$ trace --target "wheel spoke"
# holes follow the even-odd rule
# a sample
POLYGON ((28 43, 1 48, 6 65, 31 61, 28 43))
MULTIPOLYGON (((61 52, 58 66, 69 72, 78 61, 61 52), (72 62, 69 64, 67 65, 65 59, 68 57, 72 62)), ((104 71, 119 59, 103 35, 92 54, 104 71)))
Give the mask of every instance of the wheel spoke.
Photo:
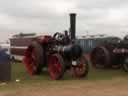
POLYGON ((54 54, 56 55, 52 55, 49 60, 48 67, 51 78, 51 79, 55 80, 60 78, 62 76, 62 72, 63 70, 61 64, 61 59, 62 59, 59 54, 54 54))
POLYGON ((34 47, 30 46, 27 50, 25 55, 25 59, 24 57, 25 61, 24 59, 26 65, 26 69, 27 68, 29 73, 32 74, 37 70, 36 63, 36 52, 34 47))
POLYGON ((88 71, 88 63, 87 65, 86 60, 84 56, 83 56, 80 58, 79 59, 77 62, 77 66, 73 66, 72 69, 73 73, 72 71, 73 75, 74 76, 80 78, 81 77, 85 77, 83 76, 87 75, 88 71))

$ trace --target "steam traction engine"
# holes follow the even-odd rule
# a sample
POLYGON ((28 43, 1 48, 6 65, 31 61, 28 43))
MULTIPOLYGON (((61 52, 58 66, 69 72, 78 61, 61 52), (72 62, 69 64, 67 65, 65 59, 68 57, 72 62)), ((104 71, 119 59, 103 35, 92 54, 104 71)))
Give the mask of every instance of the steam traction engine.
POLYGON ((121 67, 125 70, 123 71, 127 71, 128 73, 128 40, 124 40, 126 39, 122 40, 119 39, 115 42, 105 42, 99 46, 98 46, 92 50, 91 54, 90 58, 91 56, 91 61, 93 66, 103 68, 119 68, 121 67))
POLYGON ((64 34, 58 32, 56 33, 52 36, 45 36, 38 38, 31 43, 28 47, 25 53, 25 55, 23 61, 29 74, 32 75, 39 75, 41 72, 43 67, 48 67, 48 71, 50 75, 51 79, 55 80, 60 79, 61 79, 64 74, 65 71, 70 69, 73 75, 73 76, 81 78, 82 77, 86 76, 88 72, 88 65, 85 57, 82 52, 82 50, 80 46, 75 44, 75 18, 76 14, 72 13, 74 14, 70 14, 70 36, 66 30, 64 34))

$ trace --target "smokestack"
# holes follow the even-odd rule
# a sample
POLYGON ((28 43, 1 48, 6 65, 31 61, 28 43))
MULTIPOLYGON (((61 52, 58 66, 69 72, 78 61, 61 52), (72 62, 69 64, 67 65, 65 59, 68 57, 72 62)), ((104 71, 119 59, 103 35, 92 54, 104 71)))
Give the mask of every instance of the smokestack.
POLYGON ((76 29, 76 13, 71 13, 70 16, 70 31, 71 39, 75 39, 76 37, 75 38, 76 31, 75 33, 76 29))

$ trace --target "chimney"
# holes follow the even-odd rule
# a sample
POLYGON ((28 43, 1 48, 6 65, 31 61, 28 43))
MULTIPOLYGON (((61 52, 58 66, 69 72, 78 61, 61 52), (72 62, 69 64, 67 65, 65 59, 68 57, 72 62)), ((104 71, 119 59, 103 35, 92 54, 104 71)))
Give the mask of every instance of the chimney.
POLYGON ((70 16, 70 31, 71 39, 75 39, 76 37, 75 38, 76 31, 75 33, 76 29, 76 13, 71 13, 70 16))

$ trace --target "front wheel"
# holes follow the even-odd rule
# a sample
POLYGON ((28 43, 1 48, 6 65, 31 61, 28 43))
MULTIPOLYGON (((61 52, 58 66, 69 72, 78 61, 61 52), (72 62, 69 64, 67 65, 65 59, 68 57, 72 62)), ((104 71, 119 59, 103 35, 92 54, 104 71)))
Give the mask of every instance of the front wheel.
POLYGON ((85 56, 81 56, 76 62, 77 62, 77 65, 73 66, 75 65, 72 65, 71 70, 73 72, 71 72, 73 76, 78 77, 76 78, 81 78, 87 76, 89 70, 89 66, 87 60, 85 56))
POLYGON ((58 80, 62 78, 64 74, 65 66, 64 61, 61 55, 57 53, 54 54, 50 56, 48 62, 49 60, 48 65, 48 69, 51 79, 56 80, 58 80))

